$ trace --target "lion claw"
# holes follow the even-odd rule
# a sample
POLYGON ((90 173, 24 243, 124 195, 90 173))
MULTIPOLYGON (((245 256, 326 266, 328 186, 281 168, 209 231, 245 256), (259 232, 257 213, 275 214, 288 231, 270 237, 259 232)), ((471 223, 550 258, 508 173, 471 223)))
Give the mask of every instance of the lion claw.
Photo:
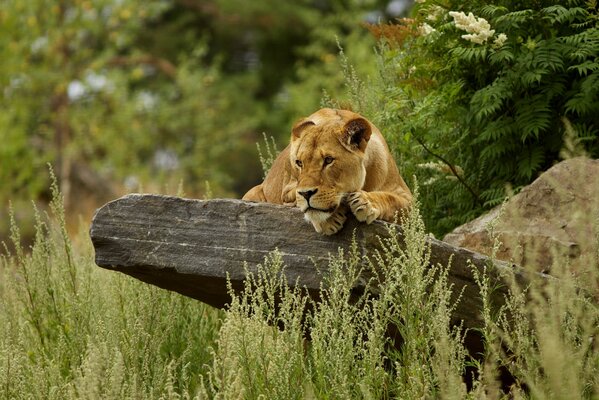
POLYGON ((343 212, 336 212, 325 221, 323 222, 312 222, 314 227, 317 232, 329 236, 334 234, 338 232, 342 229, 347 218, 346 214, 343 212))
POLYGON ((346 200, 352 212, 355 216, 358 221, 362 222, 366 222, 368 224, 372 223, 380 214, 379 210, 373 206, 371 201, 369 200, 366 192, 360 191, 362 192, 355 192, 348 195, 346 200))

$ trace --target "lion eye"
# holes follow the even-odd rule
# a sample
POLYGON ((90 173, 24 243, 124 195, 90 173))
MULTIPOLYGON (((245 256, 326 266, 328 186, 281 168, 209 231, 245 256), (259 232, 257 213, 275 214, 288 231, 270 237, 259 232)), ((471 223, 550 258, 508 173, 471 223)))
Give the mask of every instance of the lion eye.
POLYGON ((324 158, 324 165, 328 165, 331 164, 334 160, 334 158, 329 156, 328 156, 324 158))
POLYGON ((296 160, 295 162, 297 166, 301 168, 303 165, 302 161, 300 160, 296 160))

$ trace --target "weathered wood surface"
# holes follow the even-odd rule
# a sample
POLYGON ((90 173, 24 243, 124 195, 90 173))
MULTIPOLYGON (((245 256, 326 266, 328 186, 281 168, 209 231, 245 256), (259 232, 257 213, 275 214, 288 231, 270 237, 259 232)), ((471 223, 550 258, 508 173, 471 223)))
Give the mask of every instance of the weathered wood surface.
MULTIPOLYGON (((387 224, 377 221, 370 225, 361 224, 353 219, 349 220, 341 232, 329 237, 316 233, 298 209, 268 204, 251 203, 238 200, 215 200, 203 201, 156 195, 141 195, 131 194, 106 204, 96 212, 90 232, 96 253, 96 263, 102 267, 122 272, 148 283, 183 294, 217 307, 223 307, 229 300, 226 288, 227 273, 235 287, 241 287, 244 277, 244 261, 252 271, 273 250, 278 249, 286 265, 285 273, 289 282, 299 281, 314 296, 318 293, 322 276, 317 269, 326 273, 329 257, 338 253, 338 248, 349 249, 354 231, 361 255, 369 256, 380 245, 379 237, 387 237, 390 233, 387 224)), ((491 263, 485 256, 430 238, 431 262, 445 264, 452 257, 450 280, 458 291, 465 287, 461 302, 455 316, 468 327, 480 326, 480 301, 477 287, 473 279, 471 265, 480 270, 486 265, 492 277, 500 280, 501 270, 512 267, 505 263, 491 263)), ((500 303, 505 290, 500 288, 493 294, 500 303)), ((355 289, 358 294, 365 289, 359 285, 355 289)), ((402 235, 399 227, 396 234, 402 235)))

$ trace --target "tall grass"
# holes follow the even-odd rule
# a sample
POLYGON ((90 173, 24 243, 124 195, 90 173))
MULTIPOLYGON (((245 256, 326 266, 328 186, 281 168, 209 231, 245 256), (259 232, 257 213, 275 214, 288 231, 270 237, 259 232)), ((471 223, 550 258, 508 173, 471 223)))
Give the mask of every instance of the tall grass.
MULTIPOLYGON (((37 233, 34 245, 26 251, 19 247, 19 230, 12 221, 12 239, 17 250, 0 258, 0 399, 136 398, 293 399, 404 399, 523 398, 546 399, 595 398, 599 395, 599 354, 596 335, 599 331, 599 290, 598 253, 588 255, 589 268, 573 270, 565 259, 557 261, 551 269, 556 279, 534 279, 524 288, 508 272, 504 278, 510 294, 501 310, 493 309, 489 300, 492 283, 486 273, 476 273, 483 304, 481 311, 484 323, 479 332, 484 343, 484 357, 470 358, 464 344, 464 328, 450 325, 452 312, 462 299, 448 281, 449 266, 430 266, 426 234, 417 206, 402 223, 406 246, 394 236, 382 243, 383 250, 365 264, 354 247, 333 257, 324 275, 319 302, 307 299, 302 288, 284 280, 282 257, 275 251, 248 277, 241 292, 230 291, 233 301, 224 313, 192 300, 136 281, 124 275, 102 270, 93 264, 91 245, 85 234, 69 240, 65 230, 60 197, 56 192, 50 217, 36 213, 37 233), (354 283, 366 277, 368 290, 355 301, 354 283), (511 374, 513 386, 505 388, 499 378, 511 374), (469 387, 463 382, 467 366, 471 374, 469 387)), ((599 229, 591 239, 599 249, 599 229)))
MULTIPOLYGON (((284 267, 280 256, 275 253, 254 273, 249 273, 245 288, 241 293, 231 292, 233 299, 221 329, 203 395, 212 398, 282 399, 295 398, 341 399, 504 398, 562 399, 599 397, 599 354, 596 341, 599 330, 599 275, 596 253, 587 271, 573 270, 566 260, 561 259, 552 267, 556 279, 543 278, 531 272, 531 281, 525 286, 516 283, 515 275, 507 271, 504 278, 509 294, 500 310, 492 307, 490 300, 495 284, 484 271, 474 271, 483 301, 482 313, 484 324, 479 329, 484 346, 483 354, 469 355, 464 344, 465 332, 462 326, 450 326, 451 316, 462 298, 448 282, 449 266, 429 265, 429 252, 422 220, 416 206, 402 224, 405 237, 405 246, 394 236, 384 242, 383 250, 368 263, 366 275, 355 249, 332 259, 323 283, 319 303, 307 301, 298 288, 290 289, 281 272, 284 267), (365 276, 373 276, 368 291, 356 302, 350 301, 352 286, 365 276), (397 330, 402 340, 392 341, 390 328, 397 330)), ((599 235, 591 239, 599 249, 599 235)))
POLYGON ((344 399, 359 398, 421 398, 442 396, 460 398, 467 395, 462 376, 466 354, 460 329, 451 329, 449 322, 453 306, 446 265, 429 268, 429 252, 422 222, 415 207, 403 224, 407 247, 402 246, 396 236, 384 243, 384 250, 365 268, 355 246, 346 255, 342 252, 332 259, 323 281, 319 302, 307 301, 299 288, 290 289, 281 272, 284 267, 281 257, 275 252, 255 273, 249 273, 243 293, 231 293, 233 300, 221 329, 207 385, 206 395, 217 398, 267 398, 271 399, 306 398, 344 399), (356 301, 350 301, 354 285, 366 275, 374 276, 369 283, 370 288, 356 301), (388 338, 391 326, 398 330, 404 343, 399 347, 388 338), (280 307, 275 306, 275 298, 280 299, 280 307), (307 335, 311 340, 302 340, 307 335))
POLYGON ((8 249, 0 258, 0 399, 31 399, 106 398, 110 399, 185 398, 197 391, 204 365, 210 361, 209 348, 218 333, 220 312, 196 301, 144 284, 124 275, 103 270, 94 265, 92 248, 85 231, 75 239, 76 248, 67 235, 60 197, 55 187, 55 196, 50 217, 36 212, 36 241, 28 251, 20 247, 19 230, 12 220, 12 241, 16 251, 9 254, 8 249))
MULTIPOLYGON (((526 287, 516 284, 513 276, 505 276, 510 291, 505 304, 496 315, 492 315, 489 303, 485 302, 483 315, 485 322, 483 332, 486 348, 486 365, 480 368, 488 374, 497 374, 499 366, 509 371, 515 380, 512 390, 514 396, 547 399, 576 399, 597 398, 599 394, 599 347, 597 343, 599 332, 599 258, 596 253, 585 255, 589 263, 586 267, 572 266, 567 258, 556 256, 551 269, 552 277, 544 279, 532 279, 526 287)), ((484 276, 478 278, 482 294, 488 291, 489 285, 484 276)), ((594 242, 594 248, 599 250, 599 235, 588 239, 594 242)), ((599 232, 599 224, 595 224, 595 232, 599 232)), ((530 270, 535 271, 534 265, 530 270)))

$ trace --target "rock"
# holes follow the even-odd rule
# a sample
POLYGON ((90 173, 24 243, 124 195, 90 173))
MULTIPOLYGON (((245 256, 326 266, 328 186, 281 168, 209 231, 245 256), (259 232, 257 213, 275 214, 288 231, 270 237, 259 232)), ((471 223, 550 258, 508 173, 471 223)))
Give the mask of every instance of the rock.
MULTIPOLYGON (((285 274, 288 282, 298 282, 307 289, 308 294, 317 299, 322 277, 326 273, 330 257, 337 254, 339 248, 348 250, 355 234, 359 252, 366 256, 373 254, 380 246, 380 239, 395 234, 402 237, 400 226, 394 226, 394 231, 388 228, 393 225, 377 221, 369 226, 350 218, 342 231, 334 236, 325 236, 317 234, 298 209, 262 203, 251 203, 238 200, 216 200, 204 201, 154 195, 129 195, 106 204, 96 212, 90 232, 96 255, 96 263, 102 267, 125 273, 143 281, 195 298, 216 307, 224 307, 230 300, 226 287, 226 280, 229 275, 234 288, 241 288, 245 277, 244 263, 250 271, 264 261, 264 257, 277 248, 286 264, 285 274)), ((480 302, 478 290, 472 275, 472 265, 480 271, 486 264, 492 280, 499 280, 503 271, 513 267, 504 263, 491 264, 488 257, 430 238, 431 262, 445 264, 452 257, 450 279, 456 294, 464 287, 463 296, 455 315, 455 322, 463 320, 466 327, 480 327, 480 302)), ((504 286, 493 294, 497 302, 502 302, 505 291, 504 286)), ((354 288, 356 296, 365 290, 363 281, 354 288)))
POLYGON ((495 236, 501 242, 496 255, 498 259, 534 268, 538 271, 550 272, 553 262, 567 258, 575 270, 596 266, 599 242, 599 161, 581 157, 567 160, 555 165, 501 206, 496 207, 488 213, 456 229, 444 237, 444 241, 453 245, 470 249, 491 256, 495 236), (489 232, 492 228, 494 235, 489 232))

